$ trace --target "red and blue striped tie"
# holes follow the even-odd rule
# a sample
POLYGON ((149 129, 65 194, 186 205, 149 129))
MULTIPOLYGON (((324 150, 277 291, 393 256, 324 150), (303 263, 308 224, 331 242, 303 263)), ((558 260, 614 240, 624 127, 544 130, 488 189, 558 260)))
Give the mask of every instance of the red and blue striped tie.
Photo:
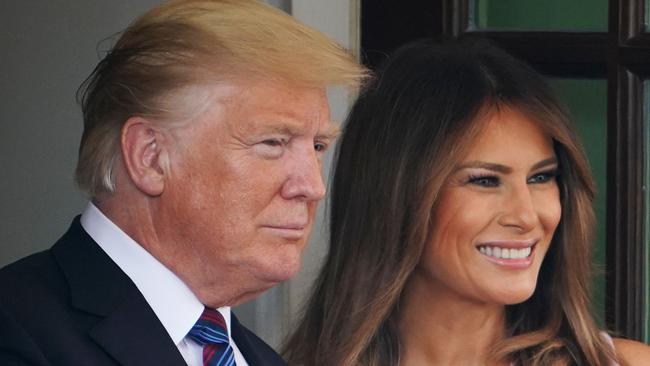
POLYGON ((229 343, 229 338, 226 323, 221 313, 215 310, 205 308, 200 318, 187 335, 203 347, 203 362, 204 366, 236 366, 234 358, 233 350, 229 343))

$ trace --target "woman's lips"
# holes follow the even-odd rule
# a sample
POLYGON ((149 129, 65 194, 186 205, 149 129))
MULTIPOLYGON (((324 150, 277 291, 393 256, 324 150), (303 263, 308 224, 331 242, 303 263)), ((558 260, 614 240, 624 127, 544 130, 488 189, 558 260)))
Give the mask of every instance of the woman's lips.
POLYGON ((493 241, 480 244, 475 248, 489 261, 503 267, 513 269, 524 269, 529 267, 532 263, 535 253, 534 249, 538 240, 527 240, 523 241, 493 241))

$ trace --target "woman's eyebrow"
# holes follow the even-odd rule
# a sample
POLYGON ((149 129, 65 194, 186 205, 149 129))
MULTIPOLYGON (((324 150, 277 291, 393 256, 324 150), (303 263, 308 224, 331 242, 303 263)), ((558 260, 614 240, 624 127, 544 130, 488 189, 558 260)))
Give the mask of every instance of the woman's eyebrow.
MULTIPOLYGON (((486 162, 482 161, 471 161, 458 166, 454 171, 456 172, 460 170, 469 168, 476 169, 483 169, 493 171, 499 173, 506 174, 511 173, 513 169, 510 167, 502 164, 486 162)), ((558 164, 557 158, 553 156, 540 161, 534 164, 531 168, 531 170, 536 170, 545 167, 558 164)))
POLYGON ((536 170, 545 167, 554 165, 558 165, 558 163, 557 159, 555 156, 548 158, 541 161, 533 165, 532 169, 530 170, 536 170))
POLYGON ((482 161, 471 161, 458 166, 454 171, 458 171, 464 169, 483 169, 493 171, 500 173, 505 174, 512 172, 512 168, 505 165, 495 163, 491 163, 482 161))

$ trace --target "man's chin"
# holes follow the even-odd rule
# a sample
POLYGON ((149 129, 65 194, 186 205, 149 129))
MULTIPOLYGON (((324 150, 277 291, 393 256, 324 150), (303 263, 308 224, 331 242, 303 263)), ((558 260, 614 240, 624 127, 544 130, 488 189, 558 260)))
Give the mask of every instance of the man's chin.
POLYGON ((267 289, 279 284, 280 283, 287 281, 295 277, 300 270, 301 266, 301 262, 299 258, 298 260, 293 261, 289 261, 273 266, 265 273, 260 277, 261 281, 268 283, 267 289))
MULTIPOLYGON (((296 244, 273 246, 274 253, 265 257, 258 257, 255 266, 255 273, 252 273, 254 277, 263 282, 271 283, 270 287, 274 286, 280 283, 292 279, 301 269, 303 251, 305 247, 304 243, 296 244)), ((266 253, 271 252, 267 250, 266 253)))
POLYGON ((240 279, 247 279, 234 288, 239 290, 228 300, 228 305, 235 306, 253 300, 268 290, 294 277, 299 271, 301 267, 301 259, 299 255, 294 256, 286 256, 282 258, 276 258, 276 261, 261 261, 249 264, 248 271, 241 274, 240 279))
POLYGON ((243 294, 237 298, 233 300, 230 306, 237 306, 247 302, 255 299, 260 296, 260 295, 273 286, 270 286, 269 288, 263 289, 247 292, 243 294))
POLYGON ((250 289, 240 295, 232 301, 232 306, 236 306, 241 304, 255 299, 261 295, 265 292, 282 283, 292 278, 294 276, 289 274, 281 275, 277 274, 270 278, 265 278, 257 283, 256 289, 250 289))

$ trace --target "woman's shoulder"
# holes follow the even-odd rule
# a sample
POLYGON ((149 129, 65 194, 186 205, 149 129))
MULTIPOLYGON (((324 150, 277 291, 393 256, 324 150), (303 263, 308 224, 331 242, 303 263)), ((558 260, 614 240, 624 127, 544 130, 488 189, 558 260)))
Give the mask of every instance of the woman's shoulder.
POLYGON ((617 355, 625 365, 631 366, 640 365, 650 365, 650 346, 640 342, 621 338, 613 338, 614 347, 617 355))

